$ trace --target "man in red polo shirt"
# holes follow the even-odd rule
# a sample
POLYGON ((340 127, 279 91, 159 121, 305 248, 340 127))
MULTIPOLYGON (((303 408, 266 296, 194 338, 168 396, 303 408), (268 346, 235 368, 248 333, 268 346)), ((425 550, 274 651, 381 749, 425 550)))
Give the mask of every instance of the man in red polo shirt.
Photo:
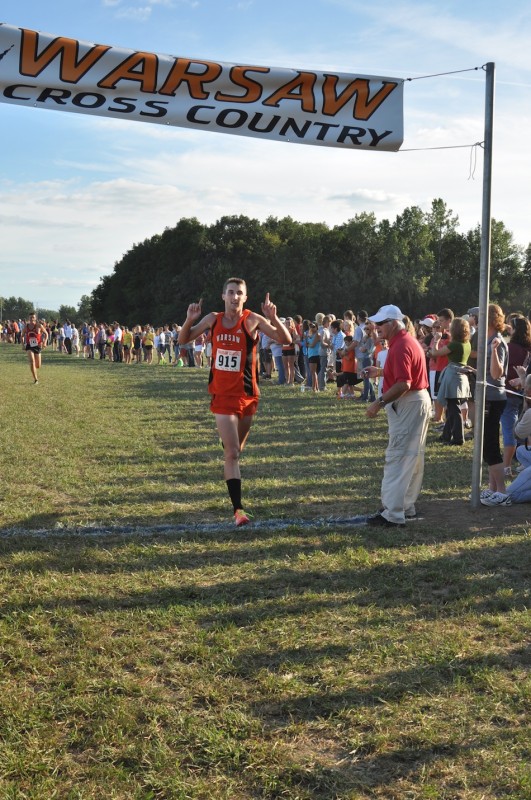
POLYGON ((373 418, 385 407, 388 419, 389 441, 385 456, 384 472, 381 489, 382 509, 366 519, 369 524, 393 527, 403 527, 406 519, 417 517, 415 503, 421 489, 424 470, 424 455, 431 408, 425 355, 418 341, 405 330, 402 311, 394 304, 380 307, 379 312, 368 318, 376 324, 378 337, 388 339, 389 351, 383 368, 371 366, 366 369, 367 376, 373 378, 383 376, 383 391, 381 397, 369 405, 366 412, 368 417, 373 418))

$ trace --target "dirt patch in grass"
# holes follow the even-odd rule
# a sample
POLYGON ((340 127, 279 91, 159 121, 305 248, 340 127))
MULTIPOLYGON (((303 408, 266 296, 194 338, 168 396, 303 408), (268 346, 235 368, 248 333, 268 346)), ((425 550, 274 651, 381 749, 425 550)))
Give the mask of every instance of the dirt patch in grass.
POLYGON ((511 527, 518 525, 525 527, 531 526, 531 504, 517 504, 500 508, 482 506, 478 509, 474 509, 469 501, 450 499, 445 500, 435 499, 429 499, 423 500, 421 495, 418 505, 419 522, 433 524, 435 530, 448 530, 472 533, 500 533, 511 527))

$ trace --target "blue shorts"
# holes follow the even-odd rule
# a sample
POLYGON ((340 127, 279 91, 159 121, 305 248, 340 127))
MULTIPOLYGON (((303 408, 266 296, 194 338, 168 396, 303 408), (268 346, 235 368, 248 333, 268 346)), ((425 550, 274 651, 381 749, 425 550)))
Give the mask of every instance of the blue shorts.
POLYGON ((514 429, 518 419, 522 406, 522 398, 507 394, 506 404, 500 419, 504 446, 516 446, 516 440, 514 434, 514 429))

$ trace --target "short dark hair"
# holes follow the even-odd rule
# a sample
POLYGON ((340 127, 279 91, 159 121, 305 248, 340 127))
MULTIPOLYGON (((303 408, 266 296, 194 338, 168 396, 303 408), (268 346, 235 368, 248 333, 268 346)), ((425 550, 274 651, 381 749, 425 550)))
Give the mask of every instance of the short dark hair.
POLYGON ((443 308, 443 309, 438 312, 437 311, 437 316, 443 317, 448 320, 452 321, 454 317, 454 313, 451 309, 447 308, 443 308))
POLYGON ((235 277, 230 277, 232 278, 227 279, 224 284, 223 287, 223 292, 224 294, 226 290, 229 283, 234 283, 238 285, 244 285, 247 289, 246 285, 246 281, 244 279, 235 277))

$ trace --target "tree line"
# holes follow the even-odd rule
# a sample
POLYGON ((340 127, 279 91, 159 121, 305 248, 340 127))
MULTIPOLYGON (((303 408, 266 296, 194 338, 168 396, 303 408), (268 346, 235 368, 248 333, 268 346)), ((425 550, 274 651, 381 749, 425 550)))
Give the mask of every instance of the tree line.
MULTIPOLYGON (((478 304, 481 234, 480 226, 461 234, 458 219, 441 198, 433 200, 428 213, 415 206, 407 208, 393 220, 377 221, 374 213, 361 213, 344 223, 331 227, 323 223, 298 222, 289 217, 270 217, 263 222, 241 215, 225 216, 208 226, 193 218, 181 218, 175 226, 132 246, 89 296, 83 296, 77 309, 68 309, 67 316, 78 323, 90 318, 99 321, 118 320, 125 325, 183 322, 189 302, 202 298, 205 311, 219 307, 222 282, 232 275, 245 278, 249 289, 249 307, 258 310, 267 290, 282 314, 312 316, 318 311, 341 313, 347 308, 373 310, 391 301, 415 318, 448 305, 459 314, 478 304)), ((500 221, 492 220, 490 298, 508 310, 528 311, 531 306, 531 244, 525 249, 514 242, 512 233, 500 221)))
MULTIPOLYGON (((461 313, 478 303, 481 234, 480 225, 464 234, 458 231, 459 220, 441 199, 434 199, 428 213, 415 206, 407 208, 392 221, 377 221, 373 213, 361 213, 344 223, 331 228, 323 223, 296 222, 291 218, 270 217, 263 222, 243 216, 226 216, 208 226, 193 218, 182 218, 175 226, 132 247, 115 266, 112 274, 103 278, 90 297, 95 319, 117 319, 131 325, 140 322, 183 322, 188 304, 201 298, 206 311, 220 305, 220 289, 225 279, 233 275, 247 279, 249 290, 249 306, 257 310, 267 290, 282 313, 312 317, 318 311, 341 313, 347 308, 374 310, 384 303, 393 302, 416 317, 448 305, 461 313)), ((531 308, 531 245, 524 252, 502 222, 492 221, 491 272, 491 298, 507 308, 531 308)))
POLYGON ((61 304, 57 309, 51 309, 40 306, 36 308, 33 302, 21 297, 12 296, 7 298, 0 296, 0 322, 10 320, 27 319, 33 311, 37 312, 39 319, 63 321, 69 320, 76 323, 92 320, 92 314, 91 299, 89 295, 83 295, 80 300, 77 307, 61 304))

